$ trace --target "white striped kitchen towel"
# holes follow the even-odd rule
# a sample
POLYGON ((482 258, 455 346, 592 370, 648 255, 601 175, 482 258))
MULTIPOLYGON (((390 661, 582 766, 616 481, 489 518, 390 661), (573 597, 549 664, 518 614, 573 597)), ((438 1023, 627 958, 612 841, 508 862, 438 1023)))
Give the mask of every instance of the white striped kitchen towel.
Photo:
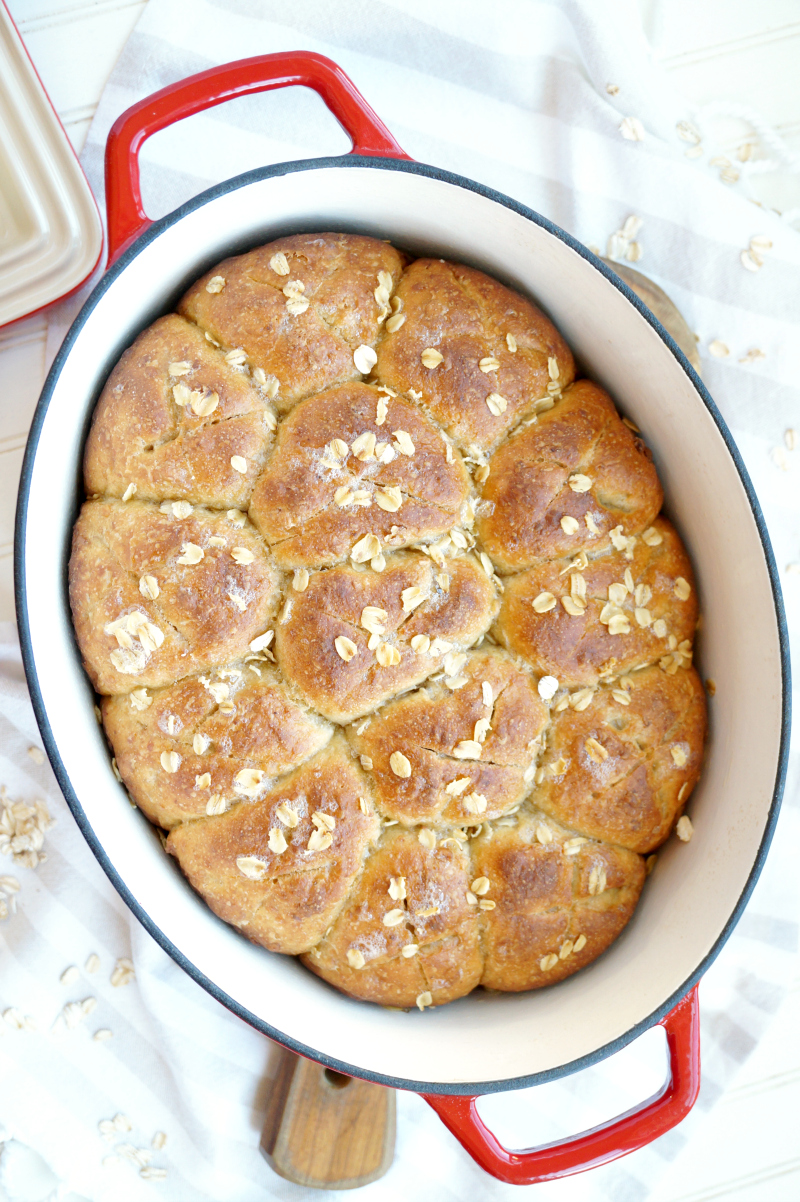
MULTIPOLYGON (((150 0, 109 81, 82 155, 91 184, 101 198, 103 147, 112 121, 131 103, 175 80, 223 61, 280 50, 314 49, 340 62, 410 155, 486 183, 539 211, 588 244, 603 248, 632 215, 642 222, 634 238, 616 238, 613 251, 644 256, 640 265, 674 298, 698 336, 704 375, 739 444, 765 510, 780 566, 800 560, 800 454, 783 437, 800 415, 797 315, 800 234, 747 198, 747 170, 721 181, 706 130, 692 131, 692 114, 650 57, 634 2, 481 0, 309 0, 294 5, 268 0, 150 0), (740 258, 755 237, 773 245, 751 262, 740 258)), ((27 753, 39 746, 11 629, 0 643, 0 778, 12 799, 44 798, 55 823, 44 835, 45 860, 36 870, 0 861, 20 882, 16 911, 0 924, 0 1010, 11 1010, 11 1022, 0 1023, 0 1132, 39 1150, 61 1186, 93 1202, 133 1202, 159 1196, 174 1202, 249 1202, 312 1197, 273 1175, 256 1152, 269 1084, 269 1044, 204 993, 169 960, 129 915, 82 840, 48 770, 27 753), (115 987, 112 976, 119 957, 131 959, 137 977, 115 987), (157 1131, 167 1133, 164 1147, 151 1147, 157 1131), (100 959, 96 973, 83 967, 93 954, 100 959), (118 1125, 97 1128, 120 1113, 118 1125)), ((791 851, 798 838, 798 775, 795 761, 773 851, 744 918, 701 986, 704 1074, 700 1103, 684 1125, 649 1148, 586 1176, 527 1189, 502 1186, 477 1169, 422 1101, 411 1095, 400 1096, 397 1156, 387 1177, 362 1191, 368 1202, 412 1196, 420 1202, 534 1197, 542 1202, 637 1202, 651 1196, 665 1167, 701 1129, 703 1117, 761 1038, 797 964, 797 876, 791 851)), ((299 89, 236 100, 152 138, 142 156, 147 212, 157 218, 212 183, 264 163, 346 151, 346 139, 315 95, 299 89)), ((635 1045, 628 1061, 613 1060, 553 1086, 494 1099, 485 1111, 500 1134, 519 1147, 562 1137, 638 1100, 661 1065, 635 1045)), ((794 638, 800 629, 800 572, 783 578, 794 638)), ((57 345, 74 310, 68 303, 53 317, 51 347, 57 345)), ((0 1196, 15 1147, 0 1157, 0 1196)))

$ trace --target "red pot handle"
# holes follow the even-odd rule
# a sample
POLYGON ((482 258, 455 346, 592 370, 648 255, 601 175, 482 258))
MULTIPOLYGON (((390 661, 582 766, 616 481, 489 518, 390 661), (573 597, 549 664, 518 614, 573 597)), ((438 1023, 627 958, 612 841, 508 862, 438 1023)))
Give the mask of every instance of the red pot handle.
POLYGON ((301 85, 315 89, 353 142, 352 154, 409 159, 350 79, 334 61, 316 53, 299 51, 262 55, 214 67, 159 90, 126 110, 115 122, 108 137, 105 156, 106 196, 108 226, 109 264, 151 223, 142 206, 138 158, 142 144, 154 133, 182 119, 236 97, 277 88, 301 85))
POLYGON ((520 1152, 511 1152, 504 1148, 485 1125, 477 1112, 475 1096, 422 1095, 465 1149, 486 1172, 505 1183, 521 1185, 553 1180, 593 1168, 639 1149, 665 1133, 682 1121, 696 1101, 700 1084, 700 1042, 698 998, 696 985, 661 1022, 666 1032, 670 1059, 670 1079, 654 1099, 602 1126, 560 1143, 520 1152))

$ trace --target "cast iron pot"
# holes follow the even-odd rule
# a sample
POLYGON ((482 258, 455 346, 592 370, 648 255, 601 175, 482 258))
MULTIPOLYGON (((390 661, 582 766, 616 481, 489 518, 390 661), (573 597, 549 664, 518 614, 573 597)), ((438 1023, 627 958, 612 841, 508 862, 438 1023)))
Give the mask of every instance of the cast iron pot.
POLYGON ((696 984, 737 923, 764 863, 777 815, 788 753, 789 671, 786 630, 776 569, 761 510, 734 442, 710 395, 668 334, 618 277, 576 240, 534 211, 475 182, 408 159, 341 69, 318 54, 294 53, 258 57, 212 69, 156 93, 122 115, 110 135, 106 154, 110 266, 68 333, 43 389, 25 454, 15 536, 17 612, 26 673, 43 740, 62 790, 93 852, 139 921, 184 970, 223 1004, 274 1040, 337 1071, 422 1094, 483 1168, 505 1181, 526 1184, 585 1169, 640 1147, 682 1120, 700 1088, 696 984), (513 995, 474 994, 439 1009, 406 1015, 355 1002, 324 984, 292 958, 264 953, 215 917, 164 853, 156 830, 130 804, 114 777, 74 638, 65 588, 71 529, 81 498, 81 456, 90 416, 108 372, 139 331, 170 308, 189 284, 218 260, 290 232, 350 230, 389 239, 414 255, 436 255, 470 263, 536 299, 552 316, 587 373, 600 382, 648 438, 664 485, 668 508, 692 554, 704 614, 698 660, 715 685, 705 770, 690 806, 696 834, 688 845, 672 840, 662 850, 633 920, 612 947, 591 966, 553 988, 513 995), (173 122, 238 95, 293 85, 314 87, 354 141, 351 155, 271 165, 221 183, 155 223, 145 217, 139 189, 138 152, 145 138, 173 122), (588 1066, 618 1050, 657 1022, 666 1028, 671 1072, 663 1090, 637 1110, 565 1143, 518 1153, 504 1150, 476 1113, 476 1095, 536 1085, 588 1066))

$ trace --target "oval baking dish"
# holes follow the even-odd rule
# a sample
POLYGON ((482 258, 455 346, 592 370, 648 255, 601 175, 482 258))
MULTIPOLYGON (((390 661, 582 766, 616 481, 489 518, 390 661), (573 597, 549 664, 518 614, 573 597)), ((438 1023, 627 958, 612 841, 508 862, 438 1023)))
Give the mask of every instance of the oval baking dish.
MULTIPOLYGON (((112 266, 87 301, 58 354, 36 411, 23 467, 16 531, 17 611, 26 672, 43 739, 63 792, 96 856, 138 919, 179 964, 220 1001, 274 1040, 340 1071, 430 1095, 469 1095, 528 1086, 574 1071, 611 1053, 666 1016, 692 989, 739 919, 766 856, 780 801, 787 755, 789 676, 786 633, 777 575, 761 510, 735 445, 711 397, 672 340, 628 288, 587 249, 532 210, 477 183, 407 159, 343 73, 319 55, 289 54, 257 58, 205 72, 149 98, 120 117, 109 141, 107 193, 112 266), (80 458, 92 410, 110 368, 143 327, 170 308, 191 281, 218 260, 287 233, 339 229, 386 238, 415 255, 440 255, 476 266, 529 296, 549 313, 582 364, 645 433, 663 481, 668 508, 693 558, 703 610, 698 663, 716 685, 705 770, 690 807, 696 833, 689 845, 672 840, 663 848, 633 920, 607 954, 557 987, 516 995, 472 994, 439 1010, 406 1015, 355 1002, 312 977, 294 958, 272 955, 240 938, 212 914, 163 851, 156 830, 131 806, 114 777, 72 631, 65 583, 72 525, 80 500, 80 458), (355 141, 352 155, 273 165, 221 183, 156 223, 148 223, 139 200, 137 152, 146 137, 171 122, 236 95, 299 83, 316 88, 355 141)), ((437 1108, 453 1130, 470 1118, 468 1097, 441 1098, 437 1108)), ((698 1083, 687 1083, 685 1058, 673 1056, 673 1094, 682 1086, 684 1114, 698 1083)), ((458 1136, 489 1170, 503 1176, 499 1162, 461 1132, 458 1136)), ((673 1015, 671 1041, 693 1029, 686 1002, 673 1015)), ((636 1147, 618 1130, 614 1149, 583 1162, 583 1167, 636 1147)), ((507 1168, 505 1180, 529 1181, 533 1176, 507 1168)))

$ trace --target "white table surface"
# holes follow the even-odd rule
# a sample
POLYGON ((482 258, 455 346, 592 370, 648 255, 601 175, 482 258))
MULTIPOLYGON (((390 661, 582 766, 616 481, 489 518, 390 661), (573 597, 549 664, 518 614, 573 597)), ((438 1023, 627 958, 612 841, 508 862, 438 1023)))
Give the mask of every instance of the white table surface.
MULTIPOLYGON (((664 1173, 652 1202, 800 1202, 800 973, 771 1029, 697 1135, 664 1173)), ((645 27, 656 53, 686 96, 699 103, 730 100, 753 107, 782 135, 792 151, 800 156, 800 0, 639 0, 645 27)), ((120 50, 144 8, 146 0, 9 0, 9 6, 44 84, 77 151, 82 147, 95 107, 120 50)), ((13 617, 12 543, 16 490, 27 431, 44 378, 46 316, 38 315, 0 331, 0 620, 13 617)), ((784 172, 758 180, 761 201, 784 212, 800 207, 800 176, 784 172)), ((730 121, 730 150, 740 142, 741 129, 730 121)))

